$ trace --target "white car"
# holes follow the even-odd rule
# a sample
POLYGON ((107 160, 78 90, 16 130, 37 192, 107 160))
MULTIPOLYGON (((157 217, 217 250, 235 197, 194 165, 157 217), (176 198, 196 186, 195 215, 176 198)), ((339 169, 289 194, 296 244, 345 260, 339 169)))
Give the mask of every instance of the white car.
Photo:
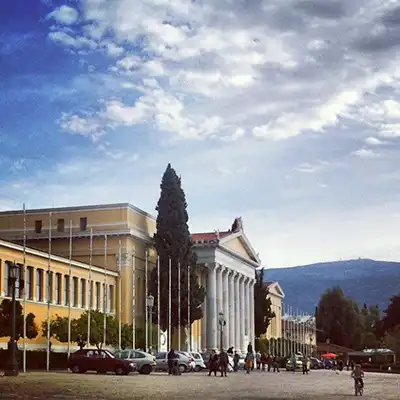
POLYGON ((192 354, 188 352, 183 351, 179 351, 177 352, 185 356, 189 359, 188 366, 189 364, 189 370, 191 371, 195 371, 196 365, 195 359, 194 358, 192 354))
POLYGON ((197 352, 191 352, 191 354, 195 362, 195 364, 194 371, 197 372, 202 371, 200 370, 206 369, 206 364, 205 366, 204 360, 201 354, 197 352))

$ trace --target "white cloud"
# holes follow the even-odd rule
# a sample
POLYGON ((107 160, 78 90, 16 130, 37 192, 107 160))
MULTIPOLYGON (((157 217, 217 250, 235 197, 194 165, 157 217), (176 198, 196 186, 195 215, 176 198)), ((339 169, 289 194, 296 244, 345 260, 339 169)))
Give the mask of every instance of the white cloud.
POLYGON ((90 39, 85 37, 79 36, 74 37, 62 31, 53 31, 48 34, 49 39, 55 42, 61 43, 66 46, 73 47, 78 49, 85 48, 91 49, 93 50, 97 48, 97 43, 90 39))
POLYGON ((375 158, 379 157, 379 154, 370 149, 361 148, 361 149, 354 151, 353 154, 357 157, 366 159, 375 158))
POLYGON ((375 137, 368 137, 365 139, 365 143, 369 145, 376 146, 382 145, 386 143, 387 142, 382 141, 382 140, 375 137))
POLYGON ((102 128, 96 121, 88 119, 82 118, 76 115, 63 114, 60 120, 60 125, 62 129, 71 133, 74 134, 90 137, 94 139, 103 133, 102 128))
POLYGON ((67 25, 71 25, 77 22, 78 18, 79 18, 79 14, 77 10, 71 7, 64 5, 61 6, 57 8, 47 15, 47 19, 53 19, 62 24, 67 25))

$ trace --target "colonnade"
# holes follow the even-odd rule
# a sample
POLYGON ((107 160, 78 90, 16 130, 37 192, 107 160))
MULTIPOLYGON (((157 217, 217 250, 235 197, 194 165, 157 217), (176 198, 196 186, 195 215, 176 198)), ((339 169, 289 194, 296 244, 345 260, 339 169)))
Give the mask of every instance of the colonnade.
POLYGON ((254 289, 255 279, 240 273, 226 266, 218 264, 208 264, 207 269, 202 275, 202 283, 206 288, 206 297, 204 311, 204 317, 202 321, 202 341, 201 345, 203 349, 211 349, 220 347, 220 336, 219 313, 223 313, 226 324, 223 329, 223 347, 226 349, 232 346, 237 350, 241 352, 245 352, 250 341, 254 345, 254 289))

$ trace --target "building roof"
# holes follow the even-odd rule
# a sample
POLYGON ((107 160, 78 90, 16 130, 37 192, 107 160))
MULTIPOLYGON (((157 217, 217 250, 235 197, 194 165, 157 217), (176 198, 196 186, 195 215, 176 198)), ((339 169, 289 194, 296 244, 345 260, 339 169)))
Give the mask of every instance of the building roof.
POLYGON ((197 233, 191 234, 192 241, 195 243, 214 242, 216 242, 221 239, 229 236, 233 234, 233 232, 229 231, 224 231, 222 232, 209 232, 197 233))

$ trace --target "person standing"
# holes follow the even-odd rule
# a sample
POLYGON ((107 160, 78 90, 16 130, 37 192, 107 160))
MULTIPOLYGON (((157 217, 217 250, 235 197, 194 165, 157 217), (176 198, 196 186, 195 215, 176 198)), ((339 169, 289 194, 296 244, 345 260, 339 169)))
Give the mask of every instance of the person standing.
POLYGON ((267 362, 267 357, 265 353, 263 352, 261 355, 261 359, 262 371, 265 371, 265 366, 267 362))
POLYGON ((233 368, 234 372, 237 372, 239 368, 239 363, 240 357, 236 350, 233 358, 234 365, 233 368))
POLYGON ((279 364, 276 356, 274 356, 272 362, 273 372, 278 372, 278 373, 280 372, 279 368, 279 364))
POLYGON ((259 350, 258 352, 257 350, 256 355, 257 370, 260 370, 261 366, 261 354, 259 350))
POLYGON ((302 359, 302 369, 303 375, 308 374, 308 367, 307 369, 308 364, 308 360, 306 356, 304 355, 302 359))
POLYGON ((212 376, 211 375, 213 371, 214 375, 215 376, 217 375, 218 363, 218 357, 215 350, 212 350, 209 361, 209 372, 208 376, 212 376))
POLYGON ((169 375, 173 375, 174 373, 174 359, 176 358, 175 353, 173 348, 171 348, 167 356, 168 366, 168 373, 169 375))
POLYGON ((228 356, 228 354, 222 350, 221 351, 219 357, 219 364, 221 373, 221 377, 223 377, 223 376, 227 377, 227 370, 229 361, 228 356))
POLYGON ((252 352, 248 352, 246 356, 245 362, 246 366, 247 374, 250 374, 250 370, 251 372, 253 370, 254 358, 254 353, 252 352))
POLYGON ((271 370, 272 365, 273 361, 272 355, 270 353, 267 358, 268 372, 272 371, 271 370))
POLYGON ((292 359, 292 363, 293 373, 295 373, 297 368, 297 359, 295 354, 293 352, 292 359))

